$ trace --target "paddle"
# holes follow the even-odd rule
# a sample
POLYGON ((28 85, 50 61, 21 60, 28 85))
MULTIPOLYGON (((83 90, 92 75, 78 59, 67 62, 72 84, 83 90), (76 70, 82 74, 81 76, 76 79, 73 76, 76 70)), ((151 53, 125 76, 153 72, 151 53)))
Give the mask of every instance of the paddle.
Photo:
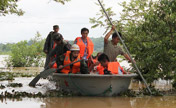
POLYGON ((45 78, 55 72, 63 68, 74 64, 75 63, 82 61, 83 59, 76 61, 66 65, 61 68, 53 69, 55 68, 45 70, 43 71, 34 78, 29 84, 29 86, 35 87, 36 83, 38 82, 40 78, 45 78))
MULTIPOLYGON (((40 78, 40 76, 38 74, 29 84, 29 86, 31 86, 35 87, 35 85, 38 81, 40 78)), ((49 69, 50 65, 49 67, 49 63, 46 68, 45 66, 45 69, 41 72, 39 73, 41 73, 49 69)), ((54 63, 56 62, 56 60, 55 58, 51 64, 51 66, 55 64, 54 63)))
MULTIPOLYGON (((152 94, 152 93, 148 85, 147 84, 147 83, 143 76, 139 70, 138 67, 132 58, 132 57, 127 48, 125 44, 119 34, 115 28, 115 31, 117 34, 125 49, 127 53, 132 61, 133 65, 134 65, 138 73, 144 82, 144 83, 146 86, 150 94, 152 94)), ((98 0, 98 1, 106 16, 112 26, 113 26, 112 22, 107 13, 106 12, 106 11, 100 1, 101 0, 98 0)))

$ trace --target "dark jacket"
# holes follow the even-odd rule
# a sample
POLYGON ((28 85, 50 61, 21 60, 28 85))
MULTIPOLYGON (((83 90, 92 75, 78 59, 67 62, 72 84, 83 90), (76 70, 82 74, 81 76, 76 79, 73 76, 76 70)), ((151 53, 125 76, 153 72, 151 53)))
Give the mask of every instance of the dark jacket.
POLYGON ((68 51, 69 51, 71 46, 68 42, 64 41, 61 43, 61 44, 56 46, 55 49, 52 50, 49 54, 50 57, 54 57, 56 54, 56 58, 60 56, 61 55, 62 55, 68 51))
MULTIPOLYGON (((54 44, 53 37, 55 33, 55 31, 54 33, 53 31, 49 33, 47 37, 45 42, 43 51, 45 52, 46 50, 48 53, 49 54, 50 53, 52 49, 54 44)), ((62 36, 60 37, 63 37, 60 33, 58 33, 62 36)))

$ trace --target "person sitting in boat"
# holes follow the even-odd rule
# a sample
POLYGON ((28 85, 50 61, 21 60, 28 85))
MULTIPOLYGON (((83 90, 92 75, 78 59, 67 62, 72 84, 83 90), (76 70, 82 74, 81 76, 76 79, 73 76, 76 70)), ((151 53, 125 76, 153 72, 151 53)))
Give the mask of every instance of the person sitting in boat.
POLYGON ((98 60, 98 58, 102 53, 103 52, 98 52, 96 56, 94 57, 92 57, 91 61, 90 59, 88 64, 91 65, 87 67, 89 67, 89 72, 92 73, 96 73, 97 67, 100 66, 101 66, 101 65, 98 60))
POLYGON ((55 62, 53 66, 52 62, 55 61, 52 59, 56 58, 57 60, 57 56, 58 58, 61 54, 62 55, 68 51, 69 51, 71 46, 67 41, 63 40, 63 37, 58 33, 56 33, 53 37, 54 42, 53 49, 50 53, 49 55, 50 57, 50 67, 53 68, 57 68, 57 64, 55 62))
MULTIPOLYGON (((67 51, 66 54, 59 56, 60 57, 56 60, 57 64, 58 67, 61 68, 65 65, 66 65, 81 59, 80 54, 80 49, 78 45, 77 44, 73 44, 71 47, 70 51, 67 51)), ((85 60, 83 60, 81 61, 76 63, 70 66, 68 66, 59 71, 59 73, 63 73, 68 74, 68 73, 79 74, 79 73, 84 74, 88 74, 89 72, 88 73, 88 68, 86 63, 85 60)))
POLYGON ((100 63, 102 65, 97 67, 97 72, 98 70, 99 74, 103 75, 106 74, 117 74, 121 75, 126 74, 126 73, 123 68, 122 68, 118 62, 109 62, 109 59, 107 55, 103 53, 104 54, 101 54, 98 58, 98 60, 100 63))

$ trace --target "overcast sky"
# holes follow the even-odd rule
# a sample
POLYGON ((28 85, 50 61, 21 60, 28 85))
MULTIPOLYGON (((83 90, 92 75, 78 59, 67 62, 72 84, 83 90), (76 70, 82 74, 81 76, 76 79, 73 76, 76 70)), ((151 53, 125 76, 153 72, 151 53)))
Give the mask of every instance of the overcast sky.
MULTIPOLYGON (((52 32, 52 26, 56 24, 60 25, 60 31, 59 31, 64 37, 64 39, 68 40, 72 40, 79 36, 80 36, 80 32, 81 28, 86 27, 90 29, 89 37, 98 37, 103 36, 104 28, 101 28, 91 29, 92 24, 89 23, 89 18, 94 17, 95 17, 97 12, 99 12, 100 7, 96 5, 95 4, 96 1, 98 4, 97 0, 72 0, 64 5, 55 2, 51 0, 21 0, 18 2, 19 8, 20 8, 25 11, 25 14, 22 16, 8 15, 4 17, 0 16, 0 43, 18 42, 22 40, 28 40, 34 37, 35 37, 36 32, 39 31, 42 36, 42 38, 46 38, 46 37, 51 30, 52 32)), ((107 7, 113 7, 113 11, 118 15, 115 17, 119 18, 122 7, 121 7, 117 4, 123 1, 130 1, 128 0, 103 0, 107 7)))

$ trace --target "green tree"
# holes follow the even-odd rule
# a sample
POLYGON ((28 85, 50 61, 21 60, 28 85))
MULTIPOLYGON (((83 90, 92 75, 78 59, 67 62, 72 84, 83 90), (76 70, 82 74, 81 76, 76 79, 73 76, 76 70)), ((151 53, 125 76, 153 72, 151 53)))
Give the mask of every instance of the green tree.
POLYGON ((45 40, 41 39, 40 33, 39 35, 38 31, 34 39, 31 39, 32 43, 31 46, 30 44, 29 46, 27 41, 21 41, 16 44, 12 47, 10 56, 8 60, 7 61, 7 62, 9 66, 18 67, 24 67, 39 66, 43 56, 44 56, 43 51, 43 47, 44 41, 45 40))
POLYGON ((20 9, 18 9, 17 2, 19 0, 0 0, 0 16, 4 16, 8 14, 15 14, 19 16, 23 15, 24 12, 20 9))
MULTIPOLYGON (((23 15, 24 13, 25 12, 21 9, 18 9, 18 7, 17 2, 20 0, 0 0, 0 16, 6 16, 8 14, 15 14, 19 16, 23 15)), ((62 3, 64 6, 65 2, 67 2, 72 1, 70 0, 53 0, 59 3, 62 3)))
MULTIPOLYGON (((132 1, 128 3, 124 2, 120 5, 124 8, 121 14, 121 17, 119 21, 115 20, 116 21, 113 20, 114 24, 118 26, 118 30, 121 31, 124 38, 125 42, 129 49, 132 54, 133 54, 137 64, 142 72, 147 81, 151 83, 154 80, 159 78, 166 79, 172 79, 176 80, 176 73, 175 75, 176 69, 175 63, 176 57, 176 19, 176 1, 174 0, 161 0, 157 1, 147 0, 130 0, 132 1)), ((98 18, 94 18, 89 20, 94 24, 104 25, 108 25, 110 24, 106 21, 102 21, 102 23, 97 22, 100 20, 103 20, 104 16, 103 12, 102 14, 99 14, 98 18)), ((114 16, 109 14, 111 18, 114 16)))
POLYGON ((91 39, 94 44, 94 51, 97 52, 102 52, 104 47, 104 38, 103 37, 95 38, 92 37, 91 39))
POLYGON ((15 44, 11 43, 8 43, 6 44, 0 44, 0 54, 9 54, 13 45, 15 44))

